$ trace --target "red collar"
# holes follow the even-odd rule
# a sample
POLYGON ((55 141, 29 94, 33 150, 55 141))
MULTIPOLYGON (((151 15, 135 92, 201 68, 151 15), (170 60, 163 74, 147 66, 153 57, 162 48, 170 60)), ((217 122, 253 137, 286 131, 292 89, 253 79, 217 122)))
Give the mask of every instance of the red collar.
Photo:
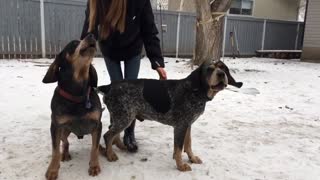
POLYGON ((88 93, 84 96, 75 96, 65 91, 61 88, 58 86, 57 90, 59 94, 60 95, 66 99, 75 103, 80 103, 84 102, 89 99, 90 94, 91 90, 91 88, 89 85, 87 92, 88 93))

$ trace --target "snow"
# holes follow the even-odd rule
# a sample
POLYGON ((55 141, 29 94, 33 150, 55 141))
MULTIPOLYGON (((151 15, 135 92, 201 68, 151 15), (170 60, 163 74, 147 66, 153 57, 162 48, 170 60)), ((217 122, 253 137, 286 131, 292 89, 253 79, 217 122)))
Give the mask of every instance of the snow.
MULTIPOLYGON (((139 146, 139 152, 134 154, 121 151, 114 147, 120 159, 116 162, 108 162, 104 157, 100 156, 101 174, 97 177, 91 178, 87 173, 91 143, 91 137, 87 136, 82 140, 78 140, 73 134, 69 138, 72 161, 61 163, 59 179, 64 180, 69 179, 86 180, 125 179, 138 180, 147 179, 164 180, 177 179, 190 180, 196 179, 203 180, 207 179, 230 180, 319 180, 320 174, 320 64, 303 63, 296 60, 286 60, 251 58, 225 59, 226 64, 230 67, 235 78, 244 82, 244 86, 241 90, 231 87, 217 95, 213 101, 208 103, 205 112, 192 127, 193 151, 205 162, 200 165, 191 165, 193 172, 179 172, 172 157, 173 147, 173 131, 171 127, 150 121, 138 122, 136 128, 136 135, 139 146)), ((1 84, 0 97, 0 180, 12 180, 16 179, 31 180, 44 179, 44 175, 51 157, 50 122, 50 102, 55 84, 42 84, 41 81, 51 60, 45 59, 37 60, 0 60, 0 80, 1 84)), ((186 77, 191 71, 188 60, 166 58, 166 68, 169 78, 178 79, 186 77)), ((98 58, 93 61, 98 72, 100 85, 108 84, 109 80, 103 60, 98 58)), ((141 65, 140 78, 157 78, 157 73, 150 68, 150 64, 145 58, 141 65)), ((103 134, 107 129, 109 122, 109 116, 106 110, 103 115, 103 134)), ((187 162, 187 157, 185 153, 182 158, 187 162)))

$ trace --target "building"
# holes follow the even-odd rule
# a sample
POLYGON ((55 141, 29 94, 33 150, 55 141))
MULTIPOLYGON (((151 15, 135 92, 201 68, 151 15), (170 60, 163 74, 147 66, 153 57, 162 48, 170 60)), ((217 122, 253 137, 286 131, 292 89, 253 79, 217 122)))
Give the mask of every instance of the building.
POLYGON ((320 64, 320 10, 319 12, 320 6, 320 1, 318 0, 309 0, 307 4, 306 21, 303 48, 302 57, 302 61, 306 61, 319 62, 320 64))
MULTIPOLYGON (((300 0, 233 0, 231 7, 228 14, 234 15, 247 16, 258 18, 270 19, 295 21, 298 19, 299 13, 300 0)), ((194 0, 184 0, 183 11, 191 12, 195 12, 194 0)), ((180 0, 169 0, 168 5, 168 9, 174 11, 179 10, 180 6, 180 0)))

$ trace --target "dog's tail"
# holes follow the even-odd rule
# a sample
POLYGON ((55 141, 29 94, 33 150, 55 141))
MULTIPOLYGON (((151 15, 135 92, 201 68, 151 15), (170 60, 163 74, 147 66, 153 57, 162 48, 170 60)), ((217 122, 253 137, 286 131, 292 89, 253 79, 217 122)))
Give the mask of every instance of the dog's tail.
POLYGON ((105 86, 100 86, 96 88, 96 91, 101 94, 104 95, 108 94, 109 90, 110 92, 111 86, 109 85, 103 85, 105 86))

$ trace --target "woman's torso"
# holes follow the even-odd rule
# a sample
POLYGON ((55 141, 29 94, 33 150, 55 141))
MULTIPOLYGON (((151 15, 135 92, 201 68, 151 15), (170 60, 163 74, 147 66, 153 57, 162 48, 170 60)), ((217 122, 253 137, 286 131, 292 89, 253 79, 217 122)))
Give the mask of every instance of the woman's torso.
MULTIPOLYGON (((110 58, 114 60, 125 60, 137 55, 141 53, 143 44, 141 33, 141 26, 143 25, 141 21, 141 17, 143 13, 146 1, 147 0, 127 0, 127 11, 126 16, 125 31, 122 33, 116 31, 111 33, 107 39, 99 41, 100 48, 104 56, 108 56, 110 58)), ((99 13, 105 13, 103 7, 107 7, 105 3, 109 3, 110 0, 105 1, 101 0, 99 7, 99 13)), ((98 18, 99 23, 102 21, 98 18)))

